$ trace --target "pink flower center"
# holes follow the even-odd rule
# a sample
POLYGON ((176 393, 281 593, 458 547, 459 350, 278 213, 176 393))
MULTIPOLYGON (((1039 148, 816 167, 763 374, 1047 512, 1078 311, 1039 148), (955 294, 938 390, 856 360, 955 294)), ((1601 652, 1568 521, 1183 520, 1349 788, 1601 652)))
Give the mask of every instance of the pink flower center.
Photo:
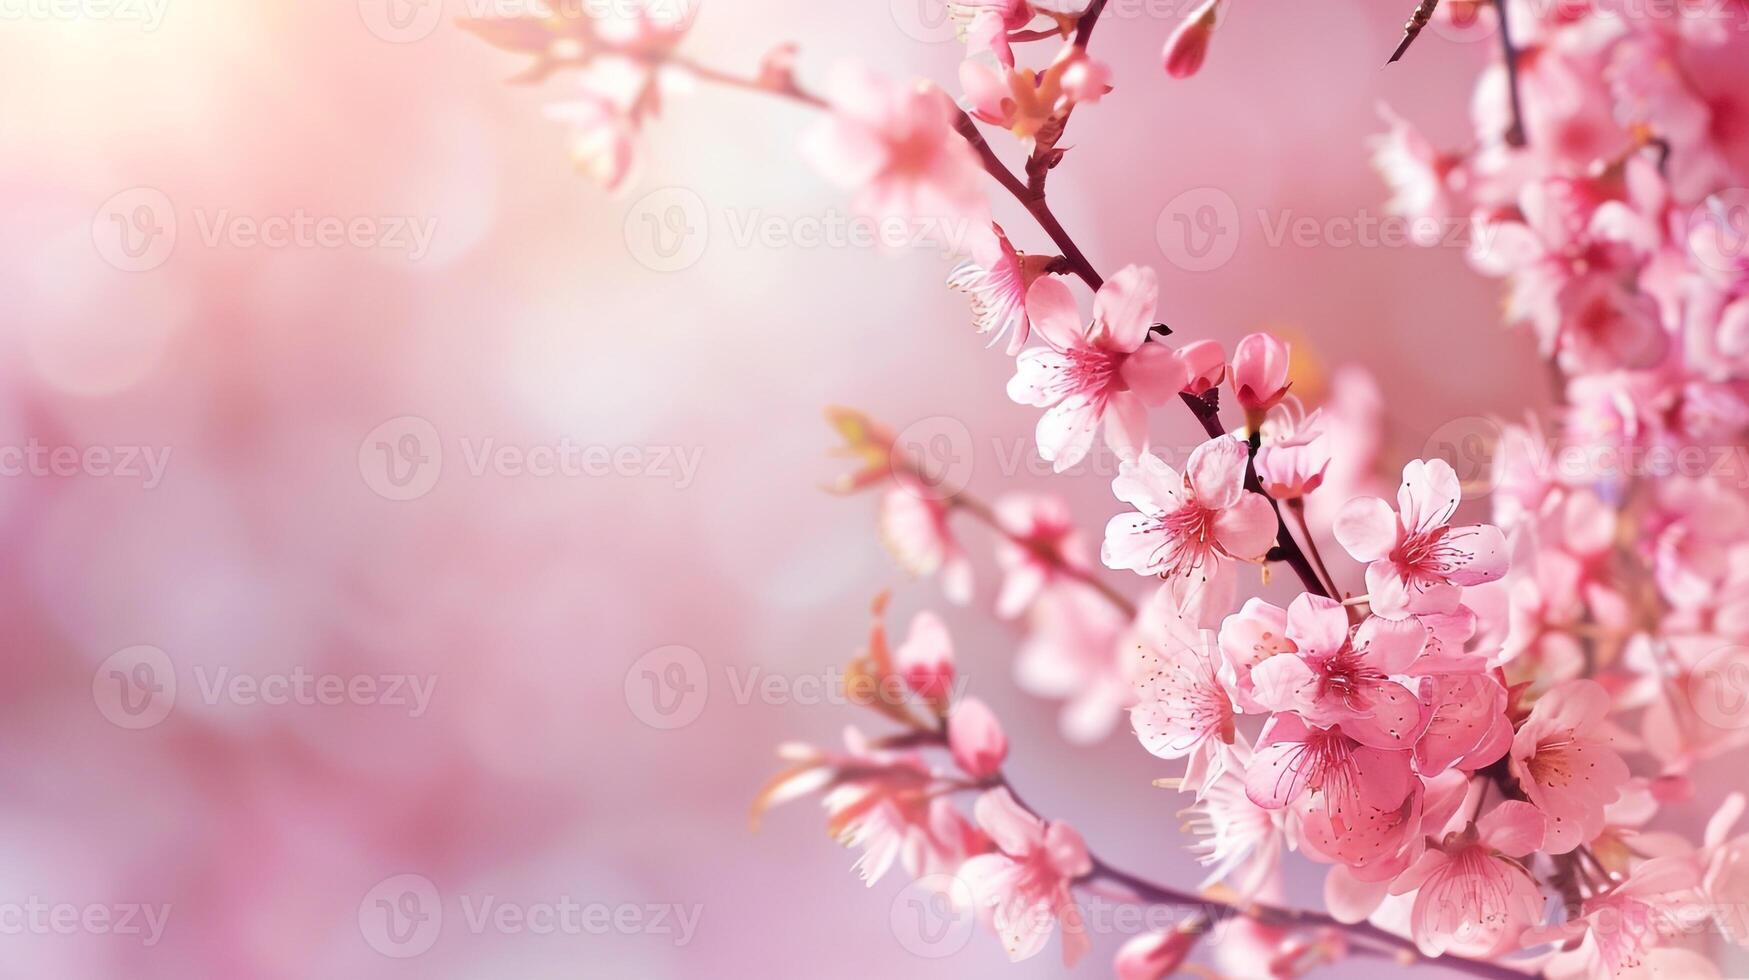
POLYGON ((1398 566, 1405 581, 1412 586, 1423 588, 1429 585, 1444 583, 1471 558, 1471 554, 1460 542, 1470 534, 1455 532, 1449 527, 1441 525, 1408 534, 1391 555, 1392 562, 1398 566))
POLYGON ((1219 551, 1214 535, 1214 512, 1194 502, 1190 502, 1158 519, 1158 528, 1165 533, 1166 539, 1152 554, 1150 563, 1163 568, 1161 577, 1171 577, 1193 572, 1219 551))
POLYGON ((1097 349, 1076 349, 1065 352, 1070 361, 1067 373, 1073 390, 1078 392, 1104 394, 1112 390, 1121 390, 1118 368, 1124 355, 1097 349))

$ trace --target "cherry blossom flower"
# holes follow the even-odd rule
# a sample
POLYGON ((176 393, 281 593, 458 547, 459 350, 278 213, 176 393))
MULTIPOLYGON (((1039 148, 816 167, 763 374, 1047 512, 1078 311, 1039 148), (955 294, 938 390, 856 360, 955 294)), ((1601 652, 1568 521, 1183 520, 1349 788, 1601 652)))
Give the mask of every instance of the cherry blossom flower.
POLYGON ((924 610, 913 617, 906 640, 894 650, 893 665, 911 691, 935 705, 945 706, 950 699, 955 679, 955 664, 952 640, 946 626, 936 614, 924 610))
POLYGON ((1462 588, 1498 580, 1506 573, 1508 554, 1504 536, 1494 525, 1449 526, 1463 494, 1454 469, 1442 459, 1413 460, 1405 466, 1396 511, 1379 497, 1351 499, 1338 515, 1334 527, 1335 536, 1354 559, 1368 563, 1366 577, 1372 609, 1382 615, 1398 617, 1406 613, 1450 612, 1460 602, 1462 588))
POLYGON ((1314 728, 1295 714, 1285 712, 1274 715, 1263 733, 1246 773, 1246 792, 1253 803, 1270 810, 1293 806, 1295 812, 1333 851, 1339 837, 1347 864, 1393 852, 1414 829, 1406 818, 1420 803, 1410 798, 1422 788, 1411 772, 1410 752, 1385 750, 1365 745, 1338 728, 1314 728))
POLYGON ((1121 947, 1114 962, 1114 971, 1118 980, 1161 980, 1175 973, 1188 957, 1198 937, 1198 931, 1173 928, 1145 933, 1130 940, 1121 947))
POLYGON ((1393 894, 1416 893, 1411 918, 1414 940, 1426 956, 1450 954, 1488 960, 1518 948, 1524 931, 1540 923, 1545 900, 1535 880, 1518 860, 1541 847, 1547 820, 1534 806, 1518 801, 1505 801, 1464 831, 1452 833, 1425 851, 1419 860, 1391 884, 1393 894))
POLYGON ((1120 658, 1120 643, 1129 624, 1108 601, 1086 586, 1066 583, 1046 590, 1028 613, 1029 634, 1018 651, 1015 667, 1016 681, 1023 690, 1037 697, 1065 700, 1058 723, 1062 736, 1073 744, 1091 744, 1108 736, 1134 698, 1128 667, 1120 658))
POLYGON ((1045 495, 1011 494, 998 500, 994 509, 996 520, 1007 536, 997 544, 996 559, 1005 576, 997 602, 998 615, 1008 619, 1017 616, 1032 604, 1045 589, 1067 580, 1074 580, 1076 571, 1085 572, 1089 567, 1085 541, 1073 522, 1073 516, 1066 502, 1058 497, 1045 495))
POLYGON ((1262 559, 1274 542, 1279 523, 1266 497, 1243 488, 1248 450, 1235 438, 1220 436, 1203 443, 1192 453, 1183 474, 1151 454, 1143 454, 1138 461, 1122 463, 1112 488, 1118 499, 1135 507, 1135 512, 1113 517, 1107 527, 1101 558, 1108 567, 1163 577, 1178 584, 1186 607, 1198 596, 1197 610, 1224 608, 1233 585, 1231 562, 1262 559))
POLYGON ((1219 20, 1220 0, 1206 0, 1190 13, 1174 30, 1166 42, 1163 57, 1165 71, 1173 78, 1185 78, 1194 75, 1199 70, 1205 59, 1210 40, 1219 20))
POLYGON ((1063 964, 1072 965, 1092 946, 1070 892, 1070 883, 1092 871, 1092 862, 1081 836, 1064 822, 1045 822, 1019 805, 1006 788, 999 788, 981 795, 973 808, 976 822, 995 844, 998 851, 974 857, 961 866, 956 875, 968 884, 979 905, 993 909, 993 923, 1012 961, 1026 960, 1042 950, 1059 919, 1063 928, 1063 964))
POLYGON ((1395 194, 1386 206, 1388 212, 1407 219, 1410 239, 1417 245, 1428 247, 1440 245, 1453 221, 1466 212, 1457 187, 1464 175, 1456 157, 1436 151, 1421 133, 1382 102, 1378 108, 1379 114, 1390 127, 1389 132, 1371 139, 1372 163, 1395 194))
POLYGON ((1255 699, 1269 711, 1293 711, 1308 723, 1323 728, 1339 725, 1348 736, 1372 748, 1403 750, 1411 748, 1422 731, 1423 715, 1417 696, 1390 676, 1404 673, 1426 645, 1427 629, 1414 619, 1393 621, 1371 616, 1352 636, 1346 609, 1334 600, 1304 593, 1293 601, 1286 613, 1286 637, 1295 646, 1294 654, 1270 657, 1250 669, 1255 699))
MULTIPOLYGON (((1145 641, 1137 659, 1136 703, 1130 710, 1130 721, 1143 747, 1160 759, 1206 758, 1235 740, 1234 709, 1231 698, 1217 674, 1215 632, 1196 628, 1176 605, 1170 588, 1161 588, 1144 611, 1136 631, 1145 641)), ((1210 765, 1193 760, 1191 772, 1206 772, 1210 765)))
POLYGON ((828 89, 832 115, 809 133, 802 144, 803 155, 828 179, 856 190, 855 209, 876 219, 929 223, 935 232, 963 235, 970 226, 988 224, 987 205, 982 186, 983 172, 973 151, 953 129, 954 105, 940 89, 892 83, 860 67, 845 65, 834 72, 828 89))
POLYGON ((1220 344, 1212 340, 1197 340, 1177 348, 1177 356, 1184 365, 1187 379, 1182 393, 1198 396, 1219 387, 1226 375, 1226 356, 1220 344))
POLYGON ((1572 680, 1553 689, 1540 698, 1514 737, 1509 758, 1510 770, 1529 799, 1550 818, 1544 850, 1552 854, 1566 854, 1597 835, 1604 826, 1604 807, 1618 796, 1630 772, 1600 729, 1610 708, 1610 696, 1602 686, 1591 680, 1572 680))
POLYGON ((1585 901, 1578 918, 1551 928, 1527 932, 1526 941, 1549 940, 1579 941, 1576 947, 1559 953, 1547 963, 1545 973, 1552 978, 1581 977, 1630 977, 1643 966, 1648 977, 1673 976, 1704 978, 1710 973, 1683 969, 1694 961, 1680 956, 1666 958, 1666 954, 1682 951, 1658 949, 1666 928, 1699 880, 1693 862, 1684 857, 1666 856, 1643 861, 1614 887, 1585 901))
POLYGON ((1307 414, 1298 399, 1290 395, 1270 410, 1263 424, 1262 441, 1255 458, 1256 471, 1264 492, 1278 501, 1295 500, 1321 487, 1330 462, 1329 442, 1323 430, 1320 410, 1307 414))
POLYGON ((948 720, 948 742, 954 760, 964 772, 977 779, 986 779, 998 774, 1007 754, 1008 746, 1006 736, 994 713, 978 698, 965 698, 955 706, 948 720))
POLYGON ((1229 379, 1237 401, 1245 411, 1249 425, 1254 427, 1260 424, 1266 413, 1285 397, 1291 384, 1289 376, 1290 346, 1267 333, 1253 333, 1241 339, 1235 349, 1229 373, 1229 379))
POLYGON ((574 164, 580 172, 609 190, 615 190, 623 185, 631 172, 634 160, 637 129, 631 119, 605 99, 590 94, 577 100, 550 106, 545 110, 548 117, 569 124, 572 129, 570 152, 574 164))
POLYGON ((1148 341, 1158 297, 1157 276, 1151 268, 1128 266, 1110 278, 1097 294, 1091 325, 1083 321, 1068 285, 1054 278, 1042 278, 1031 286, 1026 304, 1034 330, 1049 346, 1022 351, 1016 361, 1016 373, 1008 385, 1008 394, 1015 402, 1049 409, 1037 424, 1037 444, 1040 455, 1060 473, 1084 459, 1102 423, 1108 446, 1123 459, 1133 459, 1147 449, 1146 407, 1162 403, 1182 388, 1181 367, 1168 347, 1148 341))
POLYGON ((956 266, 949 276, 948 285, 971 296, 974 319, 978 334, 989 334, 991 346, 1007 336, 1007 353, 1012 356, 1022 349, 1030 335, 1030 322, 1025 305, 1028 289, 1043 274, 1053 258, 1047 256, 1022 255, 1015 250, 1000 227, 993 225, 989 236, 975 236, 971 257, 956 266))
POLYGON ((943 592, 951 602, 964 606, 972 597, 972 571, 969 559, 949 527, 947 503, 905 481, 901 481, 882 495, 879 522, 882 539, 899 564, 912 574, 920 576, 939 575, 943 592))

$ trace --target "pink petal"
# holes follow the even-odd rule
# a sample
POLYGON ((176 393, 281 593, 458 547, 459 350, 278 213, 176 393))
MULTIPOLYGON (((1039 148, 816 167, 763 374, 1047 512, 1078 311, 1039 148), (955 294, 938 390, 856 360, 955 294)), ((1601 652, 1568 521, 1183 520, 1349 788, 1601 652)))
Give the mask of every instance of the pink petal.
POLYGON ((1451 465, 1441 458, 1428 460, 1412 460, 1405 466, 1398 496, 1398 507, 1404 527, 1417 531, 1423 531, 1448 524, 1462 498, 1461 483, 1451 465))
POLYGON ((1090 338, 1093 345, 1109 350, 1125 352, 1135 351, 1146 339, 1154 320, 1158 298, 1157 273, 1150 267, 1128 265, 1105 282, 1096 295, 1094 306, 1094 327, 1090 338))
POLYGON ((1072 467, 1084 459, 1098 430, 1102 415, 1102 407, 1097 400, 1084 394, 1075 394, 1065 399, 1045 412, 1037 426, 1036 437, 1040 458, 1053 463, 1054 472, 1060 473, 1072 467))
POLYGON ((1125 383, 1148 405, 1161 405, 1174 397, 1184 388, 1188 380, 1187 367, 1175 352, 1162 343, 1148 342, 1140 345, 1121 365, 1120 374, 1125 383))
POLYGON ((1356 561, 1373 562, 1387 558, 1400 540, 1400 525, 1388 502, 1376 497, 1361 497, 1352 499, 1342 507, 1333 523, 1332 530, 1337 540, 1356 561))
POLYGON ((1483 817, 1478 823, 1481 841, 1494 849, 1513 857, 1522 857, 1540 849, 1546 836, 1547 818, 1531 804, 1515 800, 1509 800, 1502 803, 1483 817))
POLYGON ((1462 586, 1472 586, 1495 581, 1504 576, 1510 563, 1507 541, 1501 530, 1493 525, 1481 524, 1452 528, 1443 540, 1461 550, 1459 555, 1455 560, 1455 567, 1447 574, 1451 581, 1462 586))
POLYGON ((1005 854, 1023 858, 1044 842, 1045 829, 1042 821, 1017 803, 1005 787, 983 793, 974 804, 973 815, 978 825, 1005 854))
POLYGON ((1287 611, 1286 628, 1288 634, 1301 652, 1308 656, 1323 657, 1337 654, 1348 643, 1348 620, 1346 612, 1340 603, 1326 597, 1304 593, 1291 602, 1287 611))
POLYGON ((1104 430, 1107 446, 1122 460, 1133 460, 1148 449, 1147 409, 1139 397, 1129 392, 1118 392, 1108 396, 1104 418, 1104 430))
POLYGON ((1217 541, 1226 552, 1236 558, 1247 560, 1259 559, 1266 555, 1276 540, 1279 522, 1274 510, 1264 496, 1246 490, 1234 505, 1218 512, 1214 519, 1214 530, 1217 541))
POLYGON ((1248 454, 1248 448, 1236 438, 1222 435, 1204 442, 1193 451, 1187 465, 1187 475, 1198 502, 1209 510, 1221 510, 1237 504, 1243 491, 1248 454))
POLYGON ((1086 348, 1085 332, 1086 327, 1069 286, 1056 277, 1046 276, 1039 279, 1029 288, 1026 299, 1026 308, 1034 331, 1055 349, 1063 351, 1086 348))

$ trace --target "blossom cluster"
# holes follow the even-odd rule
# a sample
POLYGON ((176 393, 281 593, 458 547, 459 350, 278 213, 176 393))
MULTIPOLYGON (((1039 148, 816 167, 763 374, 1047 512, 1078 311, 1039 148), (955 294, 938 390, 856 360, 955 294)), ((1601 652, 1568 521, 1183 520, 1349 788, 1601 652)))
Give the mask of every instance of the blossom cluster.
MULTIPOLYGON (((1560 389, 1552 417, 1498 425, 1487 468, 1461 475, 1446 458, 1408 459, 1386 500, 1377 393, 1362 373, 1346 372, 1323 404, 1303 403, 1290 344, 1258 332, 1227 348, 1158 323, 1159 279, 1141 263, 1102 276, 1050 210, 1046 190, 1074 113, 1114 94, 1116 73, 1087 50, 1105 3, 951 0, 966 48, 956 93, 841 65, 821 97, 799 86, 792 47, 778 47, 751 78, 705 69, 674 53, 681 29, 643 19, 630 34, 562 24, 481 26, 481 34, 537 57, 537 71, 604 51, 637 67, 629 99, 591 100, 579 154, 610 186, 625 179, 634 134, 665 70, 804 102, 827 114, 802 140, 801 153, 869 215, 958 219, 980 230, 946 282, 969 297, 974 330, 1014 359, 1007 397, 1037 410, 1037 455, 1063 474, 1103 446, 1120 462, 1097 550, 1059 497, 1012 493, 987 504, 944 482, 885 426, 847 408, 829 414, 857 468, 833 489, 879 491, 879 533, 901 565, 964 606, 979 596, 964 520, 994 535, 995 614, 1020 623, 1014 676, 1026 692, 1062 702, 1062 735, 1089 744, 1127 723, 1146 752, 1175 762, 1205 880, 1185 888, 1156 884, 1098 859, 1073 827, 1028 808, 1003 770, 1010 744, 993 709, 963 688, 945 621, 920 612, 897 647, 888 642, 882 598, 866 645, 847 670, 846 695, 895 730, 874 737, 852 728, 841 751, 791 744, 755 812, 814 793, 869 884, 898 868, 969 906, 1018 960, 1037 954, 1057 932, 1069 964, 1092 948, 1075 893, 1099 884, 1146 904, 1192 909, 1180 926, 1135 937, 1114 960, 1126 979, 1174 973, 1218 919, 1245 924, 1212 953, 1238 975, 1288 977, 1359 954, 1438 962, 1481 976, 1720 976, 1719 949, 1749 940, 1734 912, 1749 895, 1749 837, 1732 833, 1746 802, 1733 794, 1698 843, 1660 828, 1660 813, 1693 798, 1696 766, 1745 744, 1739 697, 1749 672, 1749 491, 1713 472, 1650 477, 1623 467, 1550 471, 1551 449, 1681 452, 1742 443, 1749 421, 1749 4, 1733 0, 1628 11, 1597 3, 1455 0, 1416 13, 1405 48, 1431 15, 1503 41, 1475 93, 1473 143, 1441 152, 1392 109, 1373 149, 1399 214, 1433 228, 1463 217, 1473 224, 1471 266, 1506 283, 1506 321, 1529 328, 1560 389), (1282 907, 1282 865, 1292 851, 1325 868, 1325 910, 1282 907), (986 177, 1017 199, 1050 244, 1033 253, 990 217, 986 177), (1150 441, 1152 417, 1176 404, 1208 437, 1181 458, 1150 441), (1005 134, 1025 157, 1023 173, 1005 166, 985 134, 1005 134), (1280 573, 1299 586, 1285 605, 1252 594, 1280 573), (1459 516, 1479 492, 1491 492, 1491 515, 1459 516), (1114 570, 1148 583, 1138 596, 1110 582, 1114 570)), ((1163 70, 1182 79, 1204 64, 1223 0, 1206 0, 1164 39, 1163 70)))

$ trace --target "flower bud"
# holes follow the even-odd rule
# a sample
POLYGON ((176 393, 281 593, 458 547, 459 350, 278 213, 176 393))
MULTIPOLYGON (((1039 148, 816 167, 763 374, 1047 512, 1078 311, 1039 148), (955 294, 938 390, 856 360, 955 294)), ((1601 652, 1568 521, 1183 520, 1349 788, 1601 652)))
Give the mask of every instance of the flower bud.
POLYGON ((1191 13, 1173 32, 1167 40, 1164 52, 1164 66, 1167 73, 1173 78, 1186 78, 1196 73, 1200 68, 1206 55, 1209 43, 1217 23, 1219 0, 1207 0, 1204 4, 1191 13))
POLYGON ((1254 333, 1242 339, 1236 347, 1230 370, 1230 381, 1237 400, 1246 412, 1248 425, 1255 429, 1261 422, 1265 413, 1285 396, 1291 383, 1288 378, 1290 350, 1287 344, 1267 333, 1254 333))
POLYGON ((1226 360, 1224 351, 1218 342, 1211 340, 1197 340, 1177 349, 1177 356, 1185 366, 1188 380, 1183 390, 1187 395, 1200 396, 1220 385, 1226 375, 1226 360))
POLYGON ((939 710, 947 704, 955 676, 954 653, 950 636, 944 623, 933 612, 919 612, 912 620, 907 638, 894 652, 895 668, 909 689, 927 700, 939 710))
POLYGON ((982 701, 975 698, 967 698, 956 704, 948 724, 948 738, 950 751, 955 761, 964 772, 977 779, 989 778, 999 771, 1005 759, 1008 748, 1007 739, 994 713, 982 701))

